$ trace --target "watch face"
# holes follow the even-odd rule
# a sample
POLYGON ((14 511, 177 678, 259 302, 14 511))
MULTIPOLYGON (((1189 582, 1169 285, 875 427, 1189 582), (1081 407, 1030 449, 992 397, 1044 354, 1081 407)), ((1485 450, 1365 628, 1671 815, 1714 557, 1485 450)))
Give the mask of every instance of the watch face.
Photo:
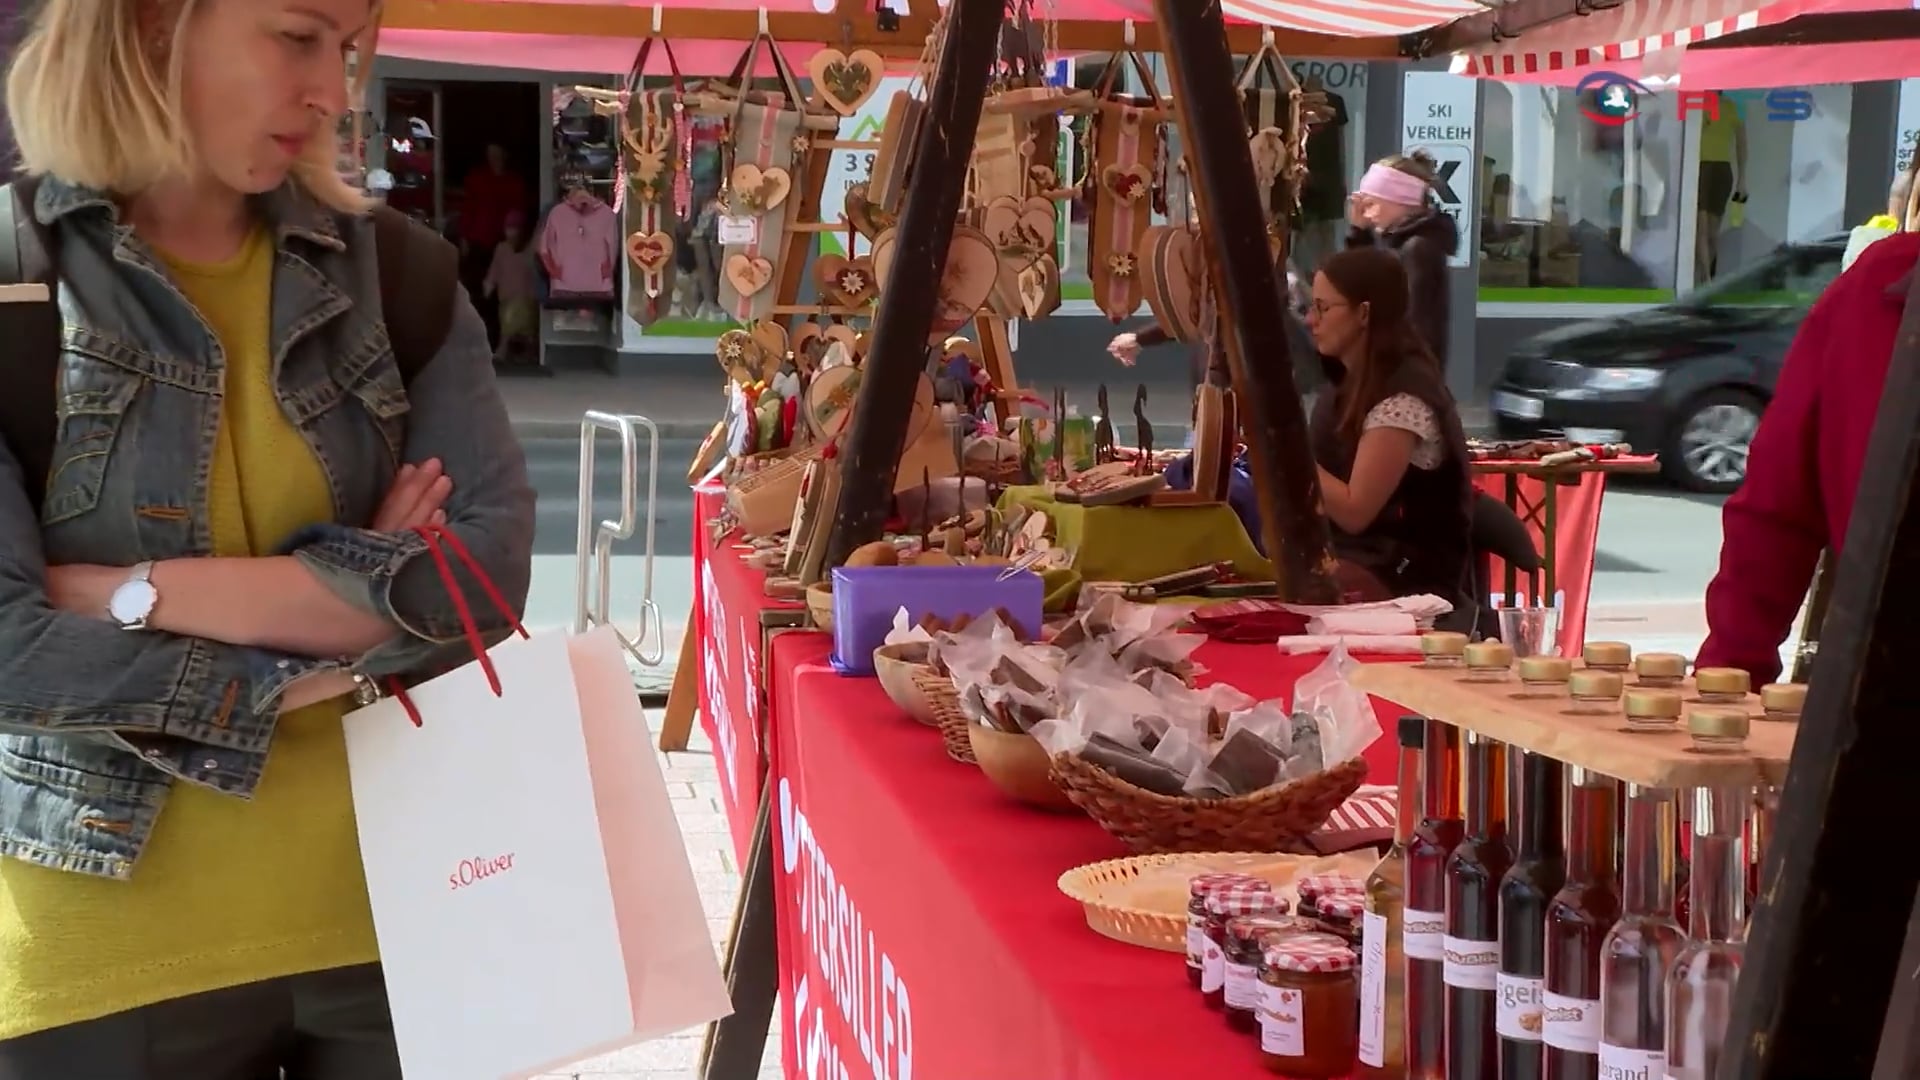
POLYGON ((129 581, 117 588, 110 598, 108 609, 110 616, 122 624, 140 623, 150 615, 157 600, 157 594, 152 584, 145 581, 129 581))

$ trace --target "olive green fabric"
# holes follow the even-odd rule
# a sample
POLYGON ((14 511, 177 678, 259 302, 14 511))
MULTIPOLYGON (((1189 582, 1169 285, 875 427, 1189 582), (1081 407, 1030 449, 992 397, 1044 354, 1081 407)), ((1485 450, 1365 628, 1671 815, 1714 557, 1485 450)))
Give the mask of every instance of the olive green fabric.
POLYGON ((1074 568, 1081 580, 1138 582, 1212 563, 1231 563, 1241 579, 1274 581, 1272 565, 1256 551, 1237 516, 1224 504, 1194 507, 1086 506, 1055 501, 1042 486, 1018 486, 1007 489, 998 503, 1003 515, 1019 505, 1048 515, 1053 523, 1054 544, 1075 551, 1074 568))

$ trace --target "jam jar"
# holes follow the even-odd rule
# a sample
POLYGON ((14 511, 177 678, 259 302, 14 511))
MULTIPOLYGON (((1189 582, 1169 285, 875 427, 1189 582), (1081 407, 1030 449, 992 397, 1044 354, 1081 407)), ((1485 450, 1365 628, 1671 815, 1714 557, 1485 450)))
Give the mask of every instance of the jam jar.
POLYGON ((1206 918, 1201 989, 1206 1005, 1217 1009, 1224 1008, 1225 948, 1225 924, 1232 917, 1281 913, 1279 899, 1267 881, 1249 877, 1245 881, 1216 887, 1209 891, 1205 899, 1206 918))
POLYGON ((1205 898, 1214 889, 1238 884, 1261 883, 1260 879, 1242 873, 1211 872, 1197 875, 1190 880, 1190 898, 1187 910, 1186 951, 1186 965, 1189 982, 1196 989, 1202 989, 1204 959, 1207 940, 1205 898))
POLYGON ((1318 921, 1325 931, 1341 938, 1357 949, 1361 941, 1365 896, 1358 892, 1330 893, 1320 899, 1318 921))
MULTIPOLYGON (((1308 919, 1276 912, 1266 914, 1234 917, 1227 921, 1223 997, 1227 1022, 1233 1029, 1250 1033, 1258 1032, 1257 1010, 1259 985, 1258 970, 1266 946, 1287 937, 1320 932, 1320 924, 1308 919)), ((1279 911, 1285 911, 1285 901, 1279 900, 1279 911)))
POLYGON ((1328 934, 1285 938, 1266 946, 1259 971, 1262 1063, 1269 1073, 1306 1080, 1346 1077, 1354 1069, 1358 1040, 1359 985, 1356 954, 1342 941, 1328 934))
POLYGON ((1298 914, 1307 918, 1319 918, 1318 903, 1323 896, 1339 893, 1364 893, 1364 885, 1361 880, 1346 874, 1326 873, 1308 875, 1300 878, 1296 885, 1296 891, 1299 898, 1298 914))

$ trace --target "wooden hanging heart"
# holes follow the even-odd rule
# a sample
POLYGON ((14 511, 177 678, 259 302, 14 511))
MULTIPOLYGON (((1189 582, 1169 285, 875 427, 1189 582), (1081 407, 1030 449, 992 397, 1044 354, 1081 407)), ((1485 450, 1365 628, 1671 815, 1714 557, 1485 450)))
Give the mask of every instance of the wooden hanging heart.
POLYGON ((862 182, 851 185, 844 198, 845 217, 856 233, 870 241, 897 223, 897 216, 886 211, 868 198, 868 183, 862 182))
POLYGON ((878 85, 878 73, 884 69, 884 61, 877 53, 864 49, 845 54, 836 49, 822 49, 811 58, 808 71, 815 91, 824 103, 843 117, 850 117, 873 95, 878 85))
POLYGON ((775 274, 771 261, 763 257, 734 254, 726 260, 724 271, 727 281, 732 284, 742 297, 750 297, 768 286, 775 274))
POLYGON ((655 273, 665 267, 673 254, 675 247, 673 239, 669 234, 659 231, 648 233, 636 231, 627 239, 627 253, 630 259, 646 273, 655 273))
POLYGON ((730 175, 730 189, 735 205, 755 214, 769 212, 782 204, 790 193, 792 184, 790 174, 783 168, 770 168, 763 170, 749 162, 736 166, 730 175))
POLYGON ((847 307, 862 307, 875 297, 877 290, 874 267, 869 257, 848 259, 840 256, 823 256, 816 260, 816 278, 825 294, 837 304, 847 307))
POLYGON ((809 321, 798 323, 790 333, 789 347, 796 365, 804 373, 810 374, 818 364, 819 354, 823 347, 822 327, 816 323, 809 321))
POLYGON ((1051 255, 1043 255, 1032 265, 1021 272, 1019 279, 1019 291, 1023 313, 1030 319, 1038 318, 1050 313, 1060 305, 1060 282, 1057 264, 1051 255))
POLYGON ((784 362, 789 349, 787 332, 778 322, 771 319, 763 319, 754 323, 750 329, 750 334, 760 357, 760 368, 764 377, 772 377, 784 362))
POLYGON ((722 334, 716 339, 715 352, 721 367, 733 381, 745 385, 757 380, 757 347, 748 331, 736 328, 722 334))
POLYGON ((1020 224, 1022 208, 1022 199, 1011 196, 1005 196, 992 200, 985 208, 981 216, 980 229, 1003 255, 1007 254, 1008 249, 1020 247, 1020 224))
POLYGON ((1125 202, 1134 202, 1145 198, 1151 188, 1151 174, 1146 166, 1138 163, 1126 166, 1107 165, 1101 172, 1102 185, 1111 194, 1125 202))
POLYGON ((860 344, 860 335, 851 327, 844 324, 836 324, 825 329, 822 333, 822 338, 831 345, 836 343, 845 347, 849 357, 857 356, 856 346, 860 344))
POLYGON ((956 226, 949 244, 945 269, 938 287, 932 326, 933 341, 939 341, 972 320, 988 299, 998 277, 1000 260, 990 240, 979 230, 966 226, 956 226))
POLYGON ((815 257, 811 271, 815 286, 823 299, 836 305, 842 305, 842 300, 834 293, 838 275, 848 266, 848 258, 836 253, 826 253, 815 257))

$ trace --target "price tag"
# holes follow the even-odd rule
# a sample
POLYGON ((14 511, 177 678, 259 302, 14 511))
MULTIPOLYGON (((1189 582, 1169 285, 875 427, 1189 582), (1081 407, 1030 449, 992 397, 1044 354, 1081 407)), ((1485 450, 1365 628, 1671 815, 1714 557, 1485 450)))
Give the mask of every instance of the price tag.
POLYGON ((718 238, 721 244, 726 246, 739 245, 750 245, 756 243, 759 237, 759 222, 758 217, 729 215, 722 215, 718 223, 718 238))

